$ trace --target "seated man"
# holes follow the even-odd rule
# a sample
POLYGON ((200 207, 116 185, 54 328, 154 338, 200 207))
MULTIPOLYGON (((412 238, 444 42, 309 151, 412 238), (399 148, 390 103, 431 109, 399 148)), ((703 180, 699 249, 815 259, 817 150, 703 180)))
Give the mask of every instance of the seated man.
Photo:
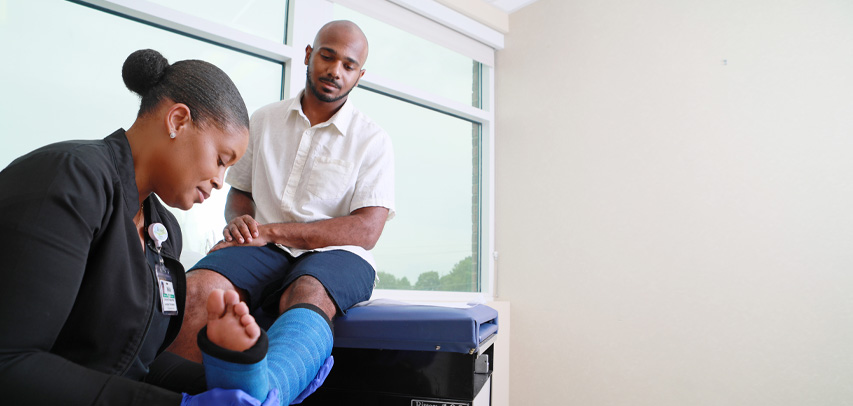
POLYGON ((356 25, 347 21, 335 21, 327 24, 319 31, 312 46, 306 46, 306 88, 296 98, 271 104, 258 110, 251 119, 249 146, 245 155, 229 172, 226 181, 232 186, 226 205, 226 217, 229 222, 224 231, 225 240, 219 244, 187 274, 188 300, 181 333, 169 350, 191 360, 202 361, 196 339, 197 333, 207 322, 205 303, 214 289, 235 290, 251 312, 260 307, 279 316, 269 333, 272 346, 280 340, 318 350, 309 355, 305 352, 288 352, 286 364, 294 367, 288 372, 282 370, 276 379, 286 380, 287 393, 282 389, 282 402, 287 405, 303 388, 289 382, 307 382, 316 375, 320 364, 309 358, 330 353, 332 346, 331 319, 371 295, 375 279, 375 268, 370 250, 377 242, 386 221, 394 215, 394 165, 390 139, 384 131, 346 100, 364 73, 363 67, 368 51, 367 39, 356 25))

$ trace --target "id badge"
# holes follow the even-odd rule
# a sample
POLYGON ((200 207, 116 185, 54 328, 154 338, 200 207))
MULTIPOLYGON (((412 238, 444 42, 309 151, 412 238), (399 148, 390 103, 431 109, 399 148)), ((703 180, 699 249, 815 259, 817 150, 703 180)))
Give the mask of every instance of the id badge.
POLYGON ((161 309, 164 315, 168 315, 170 316, 178 314, 178 308, 172 279, 168 269, 161 261, 155 265, 156 274, 158 282, 159 294, 161 305, 161 309))
POLYGON ((169 270, 164 263, 160 251, 162 245, 168 238, 168 233, 166 228, 160 223, 151 223, 148 228, 149 235, 155 244, 158 260, 155 266, 155 272, 158 282, 158 295, 160 298, 162 314, 171 316, 178 314, 178 308, 172 278, 169 270))

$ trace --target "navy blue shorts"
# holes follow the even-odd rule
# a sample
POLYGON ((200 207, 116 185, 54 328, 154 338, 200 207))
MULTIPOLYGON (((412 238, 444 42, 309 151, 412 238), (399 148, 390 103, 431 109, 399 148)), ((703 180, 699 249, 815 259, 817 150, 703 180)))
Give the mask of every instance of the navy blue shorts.
POLYGON ((210 253, 189 270, 208 269, 223 275, 237 287, 246 291, 248 295, 247 302, 251 312, 261 307, 268 312, 277 315, 280 296, 289 285, 299 277, 307 275, 314 277, 323 285, 336 306, 339 314, 345 314, 347 310, 355 304, 369 299, 373 290, 375 278, 375 271, 369 263, 357 255, 344 250, 337 250, 305 253, 295 258, 272 243, 262 247, 238 246, 221 249, 210 253))

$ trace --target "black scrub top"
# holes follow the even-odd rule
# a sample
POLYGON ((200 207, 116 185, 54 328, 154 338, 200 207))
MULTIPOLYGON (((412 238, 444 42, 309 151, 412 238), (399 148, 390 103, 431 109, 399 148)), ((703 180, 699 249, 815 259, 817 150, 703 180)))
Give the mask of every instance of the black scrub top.
MULTIPOLYGON (((181 394, 138 381, 147 374, 151 359, 171 343, 180 328, 181 316, 167 317, 162 315, 157 296, 156 279, 140 243, 133 217, 140 207, 131 151, 124 130, 119 130, 102 140, 61 142, 41 148, 16 160, 0 172, 0 338, 0 390, 3 404, 52 404, 75 405, 109 404, 134 405, 179 405, 181 394)), ((186 290, 184 270, 178 260, 181 250, 181 233, 174 216, 152 195, 144 201, 146 222, 161 222, 170 234, 162 249, 164 260, 174 279, 179 311, 183 315, 186 290)))

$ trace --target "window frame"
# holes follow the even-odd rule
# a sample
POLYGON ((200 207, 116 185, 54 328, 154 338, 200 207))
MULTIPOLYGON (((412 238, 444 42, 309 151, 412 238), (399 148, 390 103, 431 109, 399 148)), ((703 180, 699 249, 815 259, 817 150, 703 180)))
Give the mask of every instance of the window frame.
POLYGON ((368 90, 479 124, 481 129, 479 157, 480 163, 480 223, 479 264, 480 292, 455 292, 376 289, 373 297, 412 301, 473 302, 494 300, 497 253, 494 248, 494 133, 494 51, 503 47, 503 34, 473 20, 433 0, 287 0, 286 43, 280 43, 153 3, 135 0, 65 0, 148 24, 265 59, 283 64, 282 99, 294 97, 304 86, 304 46, 313 42, 314 35, 325 22, 331 19, 333 6, 337 3, 460 53, 482 64, 481 85, 482 109, 429 93, 367 71, 358 85, 368 90))

